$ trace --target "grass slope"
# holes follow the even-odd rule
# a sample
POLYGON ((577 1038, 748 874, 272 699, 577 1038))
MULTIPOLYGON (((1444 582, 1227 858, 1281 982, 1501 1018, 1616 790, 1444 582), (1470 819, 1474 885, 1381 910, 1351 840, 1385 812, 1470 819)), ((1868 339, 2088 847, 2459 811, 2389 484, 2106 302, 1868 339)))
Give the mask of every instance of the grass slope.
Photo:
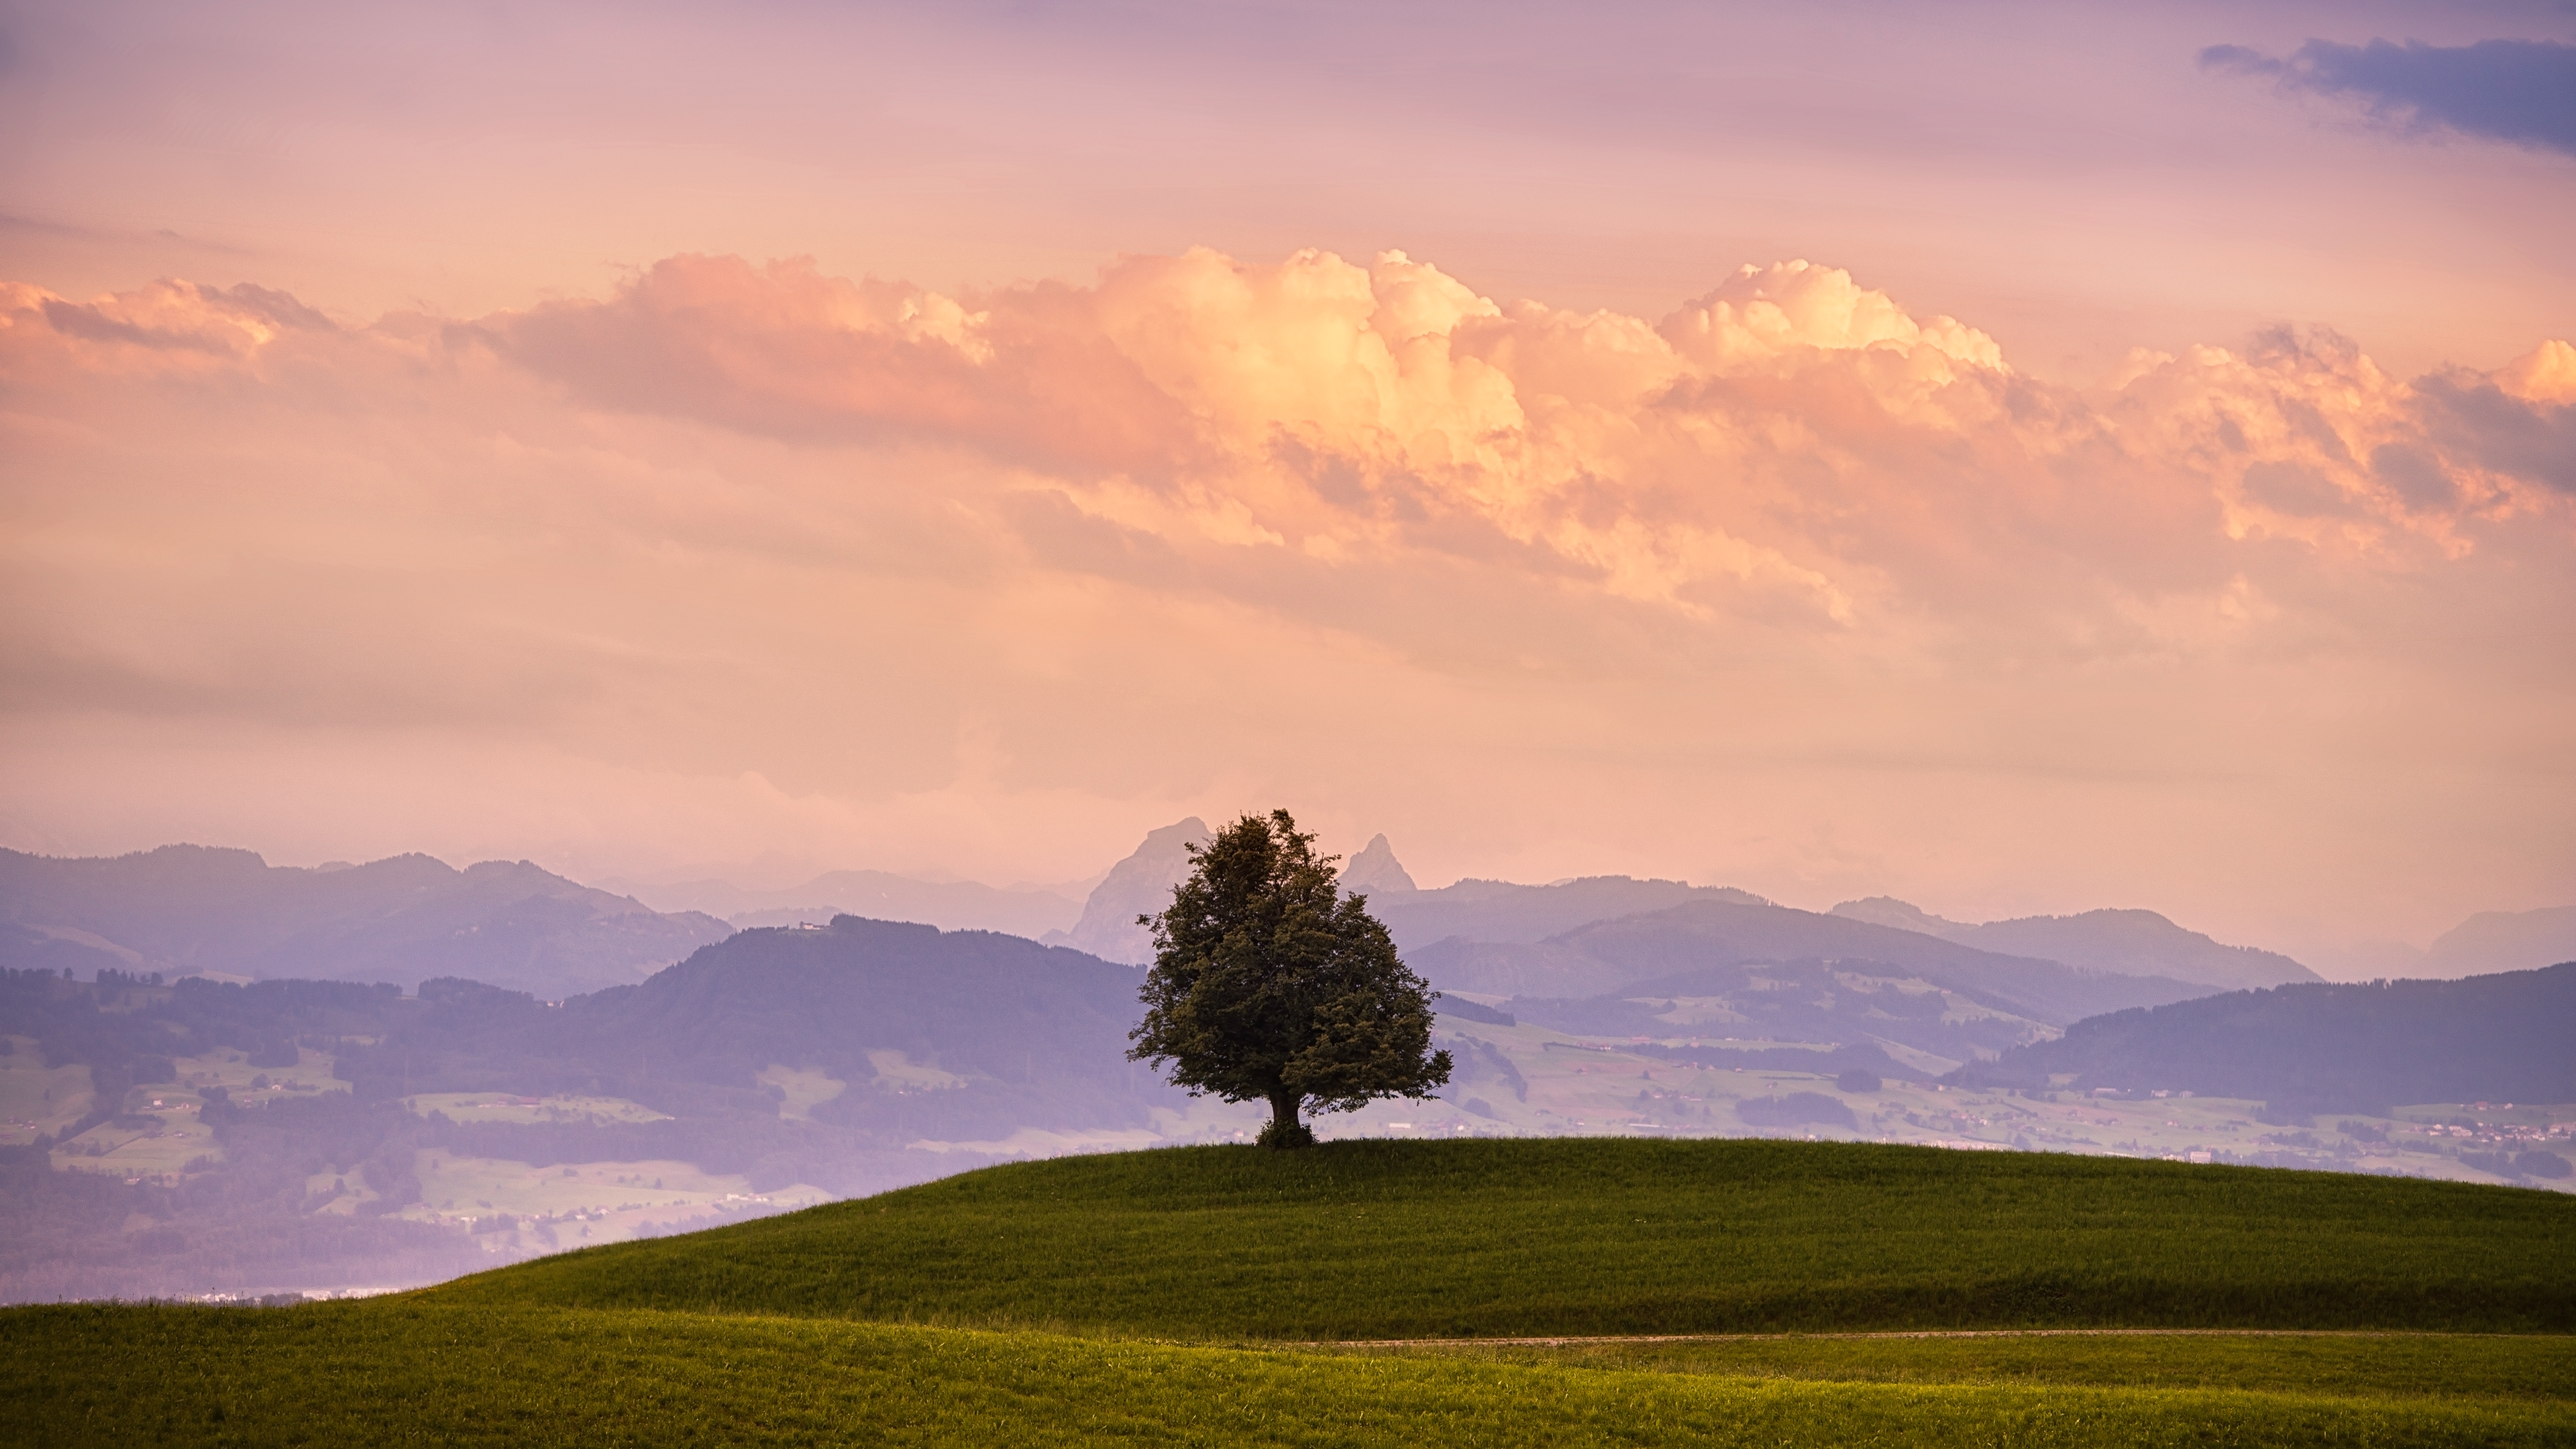
POLYGON ((2536 1445, 2568 1443, 2576 1418, 2567 1402, 2510 1398, 2475 1401, 2231 1390, 2067 1387, 2005 1382, 1894 1383, 1590 1369, 1408 1357, 1264 1351, 812 1320, 622 1311, 467 1308, 415 1300, 337 1304, 285 1311, 72 1307, 0 1313, 0 1436, 27 1443, 585 1445, 795 1444, 1476 1445, 2536 1445))
POLYGON ((2565 1331, 2576 1327, 2576 1202, 2560 1195, 2405 1179, 1865 1145, 1597 1140, 1345 1143, 1287 1156, 1237 1148, 1178 1149, 1020 1164, 684 1238, 619 1245, 513 1267, 429 1291, 445 1303, 763 1313, 1193 1337, 1332 1339, 2062 1325, 2565 1331))
POLYGON ((1338 1144, 1291 1156, 1217 1147, 1023 1164, 714 1232, 587 1251, 404 1295, 271 1311, 104 1304, 0 1311, 0 1442, 272 1444, 1517 1445, 2532 1445, 2576 1443, 2576 1335, 2390 1333, 2388 1329, 2565 1327, 2576 1292, 2576 1203, 2557 1195, 2419 1181, 1830 1144, 1592 1141, 1338 1144), (1295 1345, 1280 1338, 1598 1332, 1786 1324, 1882 1327, 2006 1322, 2362 1325, 2374 1333, 1865 1336, 1521 1345, 1446 1338, 1395 1347, 1295 1345))
POLYGON ((1390 1348, 1349 1348, 1340 1352, 1401 1354, 1582 1369, 1633 1370, 1843 1382, 1970 1383, 2173 1389, 2226 1389, 2338 1398, 2566 1401, 2576 1396, 2576 1336, 2334 1332, 2319 1333, 2040 1330, 1953 1335, 1760 1336, 1672 1341, 1590 1341, 1551 1346, 1458 1342, 1390 1348))

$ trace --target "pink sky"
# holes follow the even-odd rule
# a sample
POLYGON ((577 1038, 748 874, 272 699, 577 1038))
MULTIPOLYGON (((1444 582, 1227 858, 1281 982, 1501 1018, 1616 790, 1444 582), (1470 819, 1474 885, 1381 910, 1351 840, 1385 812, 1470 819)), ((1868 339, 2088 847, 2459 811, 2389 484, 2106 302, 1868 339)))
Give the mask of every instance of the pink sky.
POLYGON ((1345 850, 1384 829, 1420 879, 1623 872, 1736 884, 1806 907, 1887 892, 1956 918, 2137 905, 2331 969, 2360 940, 2425 940, 2469 912, 2576 902, 2576 261, 2576 156, 2375 122, 2359 107, 2195 66, 2205 45, 2288 53, 2307 38, 2570 39, 2563 13, 2513 7, 1588 7, 1308 7, 237 9, 111 4, 10 14, 0 81, 1 844, 87 854, 197 839, 299 863, 397 852, 531 858, 579 877, 720 869, 773 881, 849 865, 1036 881, 1085 876, 1170 819, 1288 804, 1345 850))

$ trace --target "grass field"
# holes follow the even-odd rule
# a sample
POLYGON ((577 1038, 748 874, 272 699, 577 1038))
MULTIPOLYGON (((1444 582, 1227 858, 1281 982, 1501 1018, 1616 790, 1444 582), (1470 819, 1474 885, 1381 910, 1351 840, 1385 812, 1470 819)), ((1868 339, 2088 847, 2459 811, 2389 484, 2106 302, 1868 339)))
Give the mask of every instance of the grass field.
POLYGON ((416 1094, 403 1100, 405 1108, 418 1116, 438 1112, 459 1123, 511 1123, 518 1124, 573 1123, 585 1124, 636 1123, 669 1120, 668 1115, 621 1098, 578 1095, 558 1095, 541 1098, 524 1098, 505 1093, 479 1092, 471 1093, 416 1094))
POLYGON ((39 1043, 30 1037, 8 1037, 9 1054, 0 1057, 0 1145, 24 1145, 40 1134, 54 1133, 75 1122, 90 1109, 94 1094, 88 1067, 81 1065, 47 1067, 39 1043))
POLYGON ((807 1120, 812 1109, 841 1095, 848 1085, 818 1069, 799 1069, 773 1064, 756 1075, 755 1081, 761 1086, 775 1088, 780 1094, 780 1116, 792 1120, 807 1120))
MULTIPOLYGON (((349 1091, 349 1084, 332 1076, 333 1060, 328 1055, 303 1047, 296 1066, 253 1067, 242 1052, 227 1050, 174 1059, 174 1080, 131 1086, 119 1106, 126 1119, 148 1119, 149 1126, 105 1122, 51 1149, 55 1167, 133 1179, 178 1183, 191 1163, 220 1161, 225 1154, 200 1116, 208 1088, 223 1087, 236 1104, 257 1105, 294 1096, 349 1091)), ((82 1109, 88 1107, 86 1068, 63 1068, 55 1073, 80 1072, 82 1109)), ((0 1069, 13 1060, 41 1060, 23 1052, 0 1060, 0 1069)), ((57 1130, 76 1121, 76 1115, 56 1122, 57 1130)))
POLYGON ((183 1111, 145 1111, 139 1115, 159 1125, 144 1127, 103 1124, 52 1150, 51 1159, 55 1167, 132 1179, 141 1177, 174 1182, 193 1161, 220 1158, 221 1150, 210 1129, 183 1111))
POLYGON ((2457 1396, 2221 1387, 2128 1387, 1924 1372, 1905 1382, 1839 1377, 1811 1360, 1803 1373, 1684 1372, 1210 1346, 777 1318, 631 1311, 470 1309, 415 1299, 272 1310, 55 1308, 1 1314, 0 1433, 26 1443, 670 1445, 722 1444, 1555 1445, 2552 1445, 2576 1436, 2576 1407, 2548 1394, 2457 1396))
POLYGON ((2576 1201, 2552 1194, 2392 1178, 1846 1144, 1589 1140, 1340 1143, 1308 1154, 1206 1147, 1059 1159, 979 1172, 688 1239, 646 1241, 544 1260, 430 1290, 444 1301, 801 1314, 1181 1336, 1325 1339, 2040 1326, 2390 1328, 2565 1331, 2576 1328, 2576 1201))
POLYGON ((1346 1350, 1588 1369, 1672 1372, 1839 1382, 1974 1383, 2170 1389, 2231 1389, 2337 1398, 2566 1401, 2576 1389, 2576 1336, 2343 1332, 2178 1333, 2071 1330, 2035 1330, 1923 1335, 1758 1336, 1672 1341, 1592 1341, 1558 1345, 1446 1343, 1346 1350))
POLYGON ((1021 1164, 699 1235, 592 1249, 393 1297, 270 1311, 93 1305, 0 1311, 0 1439, 27 1443, 1668 1445, 2531 1445, 2576 1443, 2576 1203, 2562 1195, 2426 1181, 1858 1145, 1592 1140, 1345 1143, 1296 1155, 1210 1147, 1021 1164), (1765 1336, 1656 1342, 1496 1344, 1495 1337, 1762 1328, 2026 1328, 2049 1325, 2372 1330, 2364 1333, 1985 1332, 1974 1336, 1765 1336))
MULTIPOLYGON (((226 1049, 174 1060, 175 1083, 191 1092, 221 1085, 237 1105, 254 1106, 301 1093, 349 1091, 351 1084, 334 1076, 335 1062, 330 1054, 299 1046, 296 1066, 253 1066, 245 1053, 226 1049)), ((155 1092, 166 1092, 167 1088, 155 1086, 155 1092)))

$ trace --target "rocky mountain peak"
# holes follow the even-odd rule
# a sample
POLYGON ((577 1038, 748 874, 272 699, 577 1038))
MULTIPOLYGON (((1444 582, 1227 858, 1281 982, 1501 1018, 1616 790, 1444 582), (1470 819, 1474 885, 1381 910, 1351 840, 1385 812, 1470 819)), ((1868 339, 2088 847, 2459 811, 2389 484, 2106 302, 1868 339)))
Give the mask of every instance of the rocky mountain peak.
POLYGON ((1418 890, 1417 884, 1397 859, 1385 834, 1379 833, 1372 837, 1366 846, 1346 863, 1340 875, 1342 890, 1373 896, 1412 894, 1418 890))

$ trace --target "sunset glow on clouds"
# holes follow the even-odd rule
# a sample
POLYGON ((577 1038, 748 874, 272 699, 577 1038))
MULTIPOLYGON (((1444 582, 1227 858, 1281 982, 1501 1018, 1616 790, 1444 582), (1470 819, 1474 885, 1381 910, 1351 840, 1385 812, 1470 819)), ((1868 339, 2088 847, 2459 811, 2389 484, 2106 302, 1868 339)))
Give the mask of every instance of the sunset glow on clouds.
MULTIPOLYGON (((1943 311, 1825 246, 1715 255, 1655 305, 1605 305, 1637 285, 1489 277, 1392 225, 1356 248, 1103 245, 1082 264, 899 281, 776 246, 665 247, 602 283, 520 267, 522 293, 502 306, 383 305, 349 262, 169 252, 106 290, 73 286, 28 220, 0 295, 3 845, 88 854, 191 838, 307 861, 418 849, 602 875, 738 866, 788 879, 846 865, 1057 881, 1091 872, 1170 819, 1290 804, 1345 850, 1383 829, 1423 880, 1625 872, 1740 885, 1807 907, 1887 891, 1959 918, 2143 904, 2230 939, 2313 953, 2377 935, 2420 939, 2472 910, 2564 904, 2576 861, 2576 363, 2563 259, 2528 262, 2524 315, 2467 317, 2450 352, 2410 298, 2402 368, 2324 322, 2267 322, 2203 338, 2087 336, 2097 367, 2017 356, 2010 337, 2059 333, 1943 311)), ((2298 110, 2174 48, 2172 74, 2297 129, 2298 110)), ((2108 222, 2085 245, 2122 309, 2158 288, 2108 222)), ((1960 265, 1956 296, 2006 295, 1990 260, 1960 265)), ((2215 253, 2182 260, 2213 297, 2239 285, 2215 253)), ((2421 138, 2331 134, 2316 146, 2422 147, 2421 138)), ((2205 28, 2275 55, 2298 37, 2205 28)))
MULTIPOLYGON (((774 834, 809 851, 993 852, 1025 875, 1079 862, 1055 841, 1104 814, 1116 830, 1242 797, 1307 796, 1348 832, 1393 825, 1474 867, 1580 867, 1560 830, 1616 863, 1856 882, 1924 829, 1986 874, 1989 854, 2207 821, 2195 851, 2245 864, 2288 850, 2344 866, 2344 806, 2284 796, 2308 770, 2365 770, 2545 682, 2510 677, 2535 627, 2565 642, 2576 487, 2550 437, 2576 425, 2576 350, 2554 341, 2495 371, 2396 380, 2331 336, 2133 358, 2116 386, 2088 394, 2019 377, 1990 338, 1805 261, 1744 269, 1657 319, 1500 303, 1402 253, 1247 264, 1204 251, 1113 263, 1093 286, 1030 285, 959 297, 726 258, 670 258, 612 296, 450 323, 403 315, 343 328, 280 293, 167 283, 81 302, 14 287, 2 333, 19 456, 46 485, 19 490, 10 572, 29 607, 10 611, 18 760, 114 745, 136 764, 94 801, 318 818, 349 835, 508 829, 450 815, 495 811, 556 850, 616 859, 618 837, 658 817, 740 855, 774 834), (1894 821, 1858 799, 1886 771, 1945 775, 1947 803, 1894 821), (395 779, 349 779, 376 748, 407 760, 395 779), (2373 698, 2402 678, 2442 680, 2441 699, 2373 698), (2258 804, 2281 815, 2258 829, 2206 820, 2258 804), (1643 820, 1586 826, 1604 794, 1643 820), (245 755, 182 783, 226 737, 245 755), (2293 718, 2214 742, 2237 714, 2293 718), (2048 819, 2071 789, 2097 820, 2048 819)), ((2499 791, 2540 741, 2488 720, 2484 763, 2499 791)), ((47 779, 21 775, 12 793, 69 822, 47 779)))

